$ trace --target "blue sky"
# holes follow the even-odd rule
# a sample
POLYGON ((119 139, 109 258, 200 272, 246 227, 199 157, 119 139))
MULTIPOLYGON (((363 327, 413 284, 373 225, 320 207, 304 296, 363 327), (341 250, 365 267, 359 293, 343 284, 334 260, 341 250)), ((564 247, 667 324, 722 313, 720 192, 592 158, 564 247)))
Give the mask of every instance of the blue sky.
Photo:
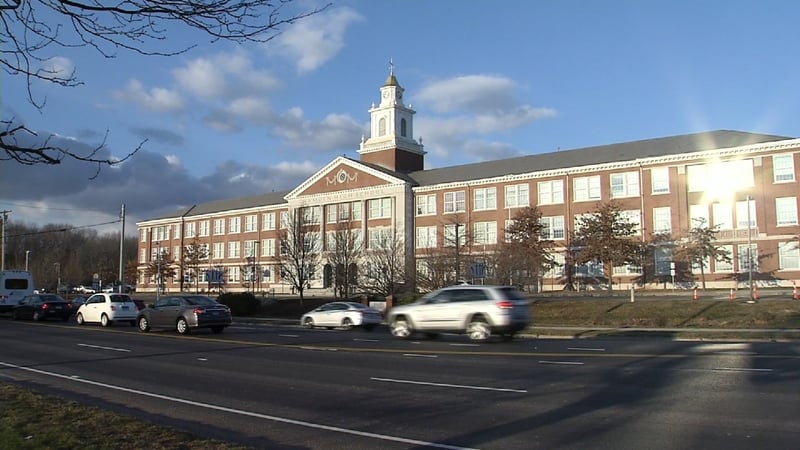
MULTIPOLYGON (((119 168, 105 168, 94 181, 95 166, 74 163, 31 167, 0 161, 0 209, 12 210, 11 220, 39 223, 93 224, 116 219, 121 204, 126 203, 129 232, 135 222, 201 202, 291 189, 340 154, 356 158, 361 136, 368 133, 369 109, 388 73, 390 57, 407 102, 416 110, 414 131, 425 142, 427 168, 711 130, 728 129, 800 137, 800 91, 797 87, 800 3, 792 1, 613 1, 343 0, 322 13, 295 24, 266 45, 215 43, 176 27, 169 30, 167 45, 196 42, 197 48, 172 57, 147 57, 121 52, 109 60, 88 49, 51 49, 52 65, 74 69, 84 84, 74 89, 34 84, 34 96, 48 101, 41 113, 27 103, 25 80, 2 73, 2 118, 19 120, 43 136, 54 135, 78 150, 98 145, 107 131, 106 147, 112 155, 123 156, 147 138, 142 150, 119 168)), ((304 0, 298 7, 315 5, 304 0)))

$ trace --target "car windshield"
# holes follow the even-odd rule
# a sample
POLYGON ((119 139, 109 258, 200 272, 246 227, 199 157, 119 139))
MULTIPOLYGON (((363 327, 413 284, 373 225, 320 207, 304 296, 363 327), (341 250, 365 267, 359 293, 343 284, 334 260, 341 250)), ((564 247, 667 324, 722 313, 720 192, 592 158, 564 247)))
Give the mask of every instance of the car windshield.
POLYGON ((211 306, 219 304, 214 300, 208 297, 200 296, 193 296, 191 297, 184 297, 186 303, 190 305, 201 306, 211 306))

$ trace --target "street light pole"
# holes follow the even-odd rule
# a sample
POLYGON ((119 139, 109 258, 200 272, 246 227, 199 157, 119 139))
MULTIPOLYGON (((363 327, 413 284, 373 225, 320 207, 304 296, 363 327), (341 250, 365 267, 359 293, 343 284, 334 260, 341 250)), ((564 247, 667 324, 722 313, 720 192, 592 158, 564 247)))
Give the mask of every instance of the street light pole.
POLYGON ((56 268, 57 274, 57 281, 56 294, 60 294, 61 286, 60 266, 60 263, 57 262, 53 264, 56 268))
POLYGON ((160 241, 156 241, 157 251, 157 275, 156 279, 157 283, 156 296, 156 301, 160 300, 159 299, 161 287, 161 258, 160 241))
POLYGON ((751 210, 750 206, 752 198, 749 194, 746 198, 747 202, 747 218, 748 224, 747 228, 748 232, 748 245, 747 249, 748 265, 748 280, 750 300, 752 301, 756 299, 754 298, 753 281, 753 274, 752 241, 752 231, 751 210))
POLYGON ((26 255, 25 262, 25 271, 29 271, 29 257, 31 252, 30 250, 26 250, 25 255, 26 255))

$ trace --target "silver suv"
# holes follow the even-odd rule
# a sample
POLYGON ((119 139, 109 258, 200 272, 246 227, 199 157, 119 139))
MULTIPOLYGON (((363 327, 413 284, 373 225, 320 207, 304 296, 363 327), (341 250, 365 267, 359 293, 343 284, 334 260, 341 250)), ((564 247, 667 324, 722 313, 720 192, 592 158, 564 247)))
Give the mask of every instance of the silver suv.
POLYGON ((393 307, 389 312, 387 320, 393 335, 400 338, 408 338, 415 332, 422 332, 433 338, 440 333, 465 333, 473 340, 486 340, 493 334, 499 334, 508 339, 512 339, 515 333, 526 328, 530 320, 528 302, 516 288, 508 286, 458 285, 437 290, 427 294, 415 303, 393 307))

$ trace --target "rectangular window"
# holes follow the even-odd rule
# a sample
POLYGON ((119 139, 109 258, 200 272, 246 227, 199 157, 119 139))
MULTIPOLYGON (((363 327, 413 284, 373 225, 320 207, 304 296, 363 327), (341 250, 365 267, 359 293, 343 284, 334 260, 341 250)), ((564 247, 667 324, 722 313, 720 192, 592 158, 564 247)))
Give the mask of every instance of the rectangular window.
POLYGON ((262 230, 266 231, 271 230, 275 230, 276 228, 275 217, 275 213, 263 213, 262 216, 262 230))
POLYGON ((583 201, 598 200, 601 198, 600 177, 599 175, 595 176, 574 178, 574 201, 583 201))
POLYGON ((538 205, 558 204, 562 204, 564 200, 563 180, 552 180, 548 181, 538 182, 537 186, 538 194, 538 205))
POLYGON ((336 223, 338 219, 338 216, 337 205, 327 205, 326 207, 327 213, 326 218, 327 216, 327 223, 336 223))
POLYGON ((332 252, 336 252, 337 236, 337 231, 327 231, 325 235, 325 247, 327 251, 332 252))
POLYGON ((225 258, 224 245, 224 243, 220 242, 216 242, 214 243, 213 244, 213 251, 211 255, 210 255, 212 259, 220 259, 225 258))
POLYGON ((270 238, 268 239, 263 239, 261 245, 262 247, 261 252, 262 256, 269 257, 275 257, 275 238, 270 238))
POLYGON ((241 231, 241 218, 239 217, 231 217, 229 220, 228 228, 228 232, 231 233, 240 233, 241 231))
POLYGON ((746 244, 739 244, 737 247, 738 269, 740 273, 749 272, 750 263, 752 265, 753 271, 758 271, 758 252, 756 243, 749 246, 746 244), (748 253, 748 247, 750 250, 748 253))
POLYGON ((444 193, 444 212, 448 213, 465 212, 465 191, 457 191, 455 192, 448 192, 444 193))
POLYGON ((227 268, 228 281, 232 283, 238 283, 240 280, 240 272, 239 267, 236 266, 227 268))
POLYGON ((227 257, 230 258, 240 258, 241 256, 241 246, 240 242, 236 241, 233 241, 228 243, 228 253, 227 257))
POLYGON ((656 275, 671 275, 672 252, 671 248, 661 247, 656 247, 654 251, 654 270, 656 275))
POLYGON ((387 218, 391 217, 391 212, 392 198, 381 198, 379 199, 374 199, 368 200, 368 218, 371 219, 387 218))
POLYGON ((772 159, 773 165, 773 175, 775 183, 787 182, 791 182, 795 181, 794 166, 794 154, 783 154, 781 155, 773 155, 772 159))
POLYGON ((779 269, 784 270, 796 270, 800 269, 800 246, 798 246, 798 242, 779 242, 778 246, 779 260, 779 269))
POLYGON ((651 190, 652 194, 662 194, 670 192, 669 183, 669 167, 660 167, 656 168, 651 168, 651 190))
POLYGON ((496 209, 496 187, 490 187, 488 188, 478 188, 474 190, 474 202, 473 209, 477 211, 478 210, 492 210, 496 209))
POLYGON ((473 231, 475 244, 482 245, 489 245, 497 243, 497 224, 493 220, 488 222, 475 222, 473 225, 473 231))
POLYGON ((339 220, 342 221, 350 221, 350 214, 351 204, 349 203, 343 203, 338 205, 339 215, 339 220))
POLYGON ((712 224, 710 225, 717 227, 717 229, 733 229, 732 207, 730 203, 714 203, 712 206, 712 224))
POLYGON ((548 270, 543 277, 547 278, 559 278, 565 275, 566 259, 564 254, 558 253, 552 253, 551 256, 553 261, 548 270))
POLYGON ((225 220, 223 219, 215 219, 214 222, 214 235, 224 235, 225 233, 225 220))
POLYGON ((204 237, 208 237, 210 234, 210 223, 207 219, 203 221, 199 222, 199 236, 204 237))
MULTIPOLYGON (((725 273, 733 272, 733 263, 731 257, 731 261, 717 260, 714 261, 714 271, 717 272, 727 272, 725 273)), ((733 245, 720 245, 719 249, 729 255, 733 255, 733 245)))
POLYGON ((185 228, 185 238, 192 238, 196 237, 196 223, 194 222, 189 222, 184 224, 185 228))
POLYGON ((279 243, 280 245, 280 256, 284 256, 288 254, 289 244, 289 243, 287 239, 281 239, 279 243))
POLYGON ((563 216, 553 216, 549 217, 542 217, 540 221, 541 225, 542 225, 541 238, 547 240, 553 240, 564 239, 565 235, 565 224, 563 216))
POLYGON ((425 227, 416 227, 416 235, 415 248, 436 248, 437 244, 437 226, 429 226, 425 227))
POLYGON ((671 233, 672 230, 671 225, 671 207, 659 207, 657 208, 653 208, 653 233, 671 233))
POLYGON ((257 221, 258 216, 256 215, 249 215, 245 216, 245 232, 253 232, 257 231, 257 225, 258 219, 257 221))
POLYGON ((204 260, 208 260, 209 258, 209 244, 205 243, 204 244, 200 244, 199 248, 200 250, 200 254, 203 255, 200 259, 204 260))
POLYGON ((578 233, 582 230, 583 226, 583 220, 585 219, 589 219, 593 217, 593 213, 585 213, 583 214, 576 214, 574 217, 574 229, 576 233, 578 233))
POLYGON ((416 216, 432 215, 436 215, 436 197, 434 193, 429 195, 418 195, 416 198, 416 216))
POLYGON ((756 219, 755 200, 736 201, 736 224, 738 229, 745 229, 749 227, 756 227, 756 219), (749 205, 749 212, 748 209, 748 203, 749 205), (747 223, 749 218, 749 224, 747 223))
POLYGON ((778 226, 796 225, 798 224, 797 203, 796 197, 785 197, 781 198, 776 198, 776 217, 778 226))
POLYGON ((634 224, 634 230, 636 235, 641 235, 641 214, 640 210, 624 210, 620 211, 621 217, 629 223, 634 224))
POLYGON ((754 186, 753 159, 743 159, 745 160, 726 161, 704 164, 693 165, 687 166, 687 183, 689 192, 709 192, 715 195, 726 195, 733 191, 740 191, 745 188, 754 186))
POLYGON ((360 202, 354 202, 351 204, 352 210, 352 220, 355 221, 362 220, 362 203, 360 202))
POLYGON ((181 235, 181 229, 180 224, 174 224, 173 229, 174 240, 175 239, 179 239, 181 235))
POLYGON ((391 244, 391 229, 387 227, 377 227, 368 229, 369 247, 371 249, 383 249, 388 248, 391 244))
POLYGON ((139 256, 139 263, 145 263, 146 261, 146 249, 140 249, 139 256))
POLYGON ((444 227, 443 245, 449 247, 461 246, 465 245, 466 241, 466 234, 467 232, 465 224, 446 224, 444 227))
POLYGON ((629 172, 614 174, 610 175, 611 191, 611 198, 636 197, 640 195, 639 176, 638 172, 629 172))
POLYGON ((518 184, 516 185, 509 185, 504 187, 505 197, 505 208, 518 208, 530 206, 529 197, 529 184, 518 184))
POLYGON ((288 227, 289 223, 289 215, 288 211, 281 211, 280 214, 280 227, 281 229, 285 229, 288 227))
POLYGON ((147 230, 148 229, 144 229, 140 230, 140 242, 146 242, 147 230))
POLYGON ((322 211, 321 206, 311 206, 302 208, 302 216, 304 225, 315 225, 321 223, 321 215, 322 211))
POLYGON ((689 210, 689 227, 694 228, 700 226, 709 227, 711 223, 709 216, 709 210, 708 205, 690 205, 689 210))
POLYGON ((245 240, 244 243, 244 257, 258 257, 258 249, 259 241, 255 240, 245 240))

